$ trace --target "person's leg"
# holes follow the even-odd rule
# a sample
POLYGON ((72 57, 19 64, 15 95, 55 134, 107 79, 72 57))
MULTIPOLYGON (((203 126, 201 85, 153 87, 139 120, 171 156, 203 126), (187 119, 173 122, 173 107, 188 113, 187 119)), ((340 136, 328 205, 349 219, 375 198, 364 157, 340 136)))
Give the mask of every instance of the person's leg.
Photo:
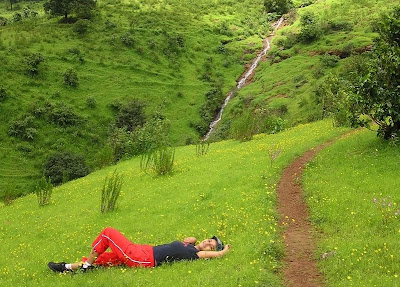
MULTIPOLYGON (((109 227, 104 229, 92 243, 92 249, 87 260, 83 263, 83 269, 89 267, 96 262, 96 257, 101 257, 99 262, 104 262, 110 255, 102 256, 107 249, 111 247, 112 253, 112 263, 120 264, 125 263, 126 259, 126 255, 124 252, 132 243, 123 235, 117 230, 113 228, 109 227)), ((66 268, 70 270, 77 270, 82 264, 81 262, 75 262, 77 263, 65 264, 66 268)))

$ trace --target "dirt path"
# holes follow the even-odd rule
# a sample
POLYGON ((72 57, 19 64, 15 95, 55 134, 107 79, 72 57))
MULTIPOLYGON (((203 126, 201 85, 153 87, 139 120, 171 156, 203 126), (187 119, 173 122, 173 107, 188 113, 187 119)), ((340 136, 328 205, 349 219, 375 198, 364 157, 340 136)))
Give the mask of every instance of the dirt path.
MULTIPOLYGON (((314 256, 315 248, 315 244, 310 225, 308 208, 304 199, 301 184, 301 178, 306 163, 313 159, 316 154, 321 150, 338 139, 336 138, 308 151, 289 165, 284 171, 277 189, 278 199, 278 209, 280 216, 280 225, 286 227, 283 236, 285 248, 284 269, 285 286, 296 287, 309 287, 324 286, 322 275, 319 273, 316 260, 314 256)), ((353 131, 341 137, 344 137, 355 131, 353 131)))

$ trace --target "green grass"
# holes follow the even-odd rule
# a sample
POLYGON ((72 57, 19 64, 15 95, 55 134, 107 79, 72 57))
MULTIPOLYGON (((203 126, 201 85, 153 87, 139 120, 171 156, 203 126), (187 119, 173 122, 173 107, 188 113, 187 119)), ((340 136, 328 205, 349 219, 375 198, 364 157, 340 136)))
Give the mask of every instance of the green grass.
MULTIPOLYGON (((224 130, 230 123, 240 119, 241 110, 270 109, 271 113, 284 119, 287 128, 298 124, 317 120, 321 118, 321 111, 316 109, 315 96, 315 90, 319 83, 324 82, 326 75, 337 72, 355 54, 359 53, 366 47, 373 44, 373 39, 378 36, 373 31, 372 27, 382 13, 386 12, 399 2, 395 0, 379 0, 375 1, 363 0, 328 0, 324 1, 315 1, 312 5, 297 9, 295 15, 288 25, 278 30, 272 41, 271 49, 267 55, 279 55, 274 59, 260 63, 252 82, 240 91, 227 107, 217 130, 224 130), (284 49, 281 42, 286 39, 290 33, 298 34, 300 30, 300 17, 307 11, 313 12, 318 19, 319 26, 322 30, 332 21, 336 23, 349 23, 350 30, 325 31, 320 38, 310 43, 295 43, 292 47, 284 49), (336 67, 323 67, 321 60, 322 55, 326 53, 343 54, 350 51, 350 57, 340 59, 336 67), (281 114, 277 108, 283 105, 287 106, 287 113, 281 114)), ((299 5, 301 1, 295 1, 295 5, 299 5)))
MULTIPOLYGON (((16 23, 10 23, 0 29, 0 85, 6 89, 9 96, 0 106, 0 140, 17 159, 28 161, 37 178, 44 161, 49 154, 61 149, 85 155, 89 165, 94 169, 98 168, 96 159, 106 145, 114 115, 109 108, 109 104, 117 100, 124 102, 133 98, 138 98, 146 102, 146 114, 161 109, 171 122, 171 140, 174 145, 183 145, 189 140, 196 141, 200 136, 192 126, 201 120, 199 110, 205 100, 205 94, 213 86, 215 81, 221 81, 224 93, 234 86, 237 78, 244 70, 242 58, 244 51, 260 48, 262 39, 269 27, 262 17, 262 1, 221 1, 217 3, 211 0, 193 1, 150 1, 144 0, 112 1, 102 0, 97 2, 98 9, 87 34, 81 36, 72 31, 73 24, 58 23, 61 17, 51 18, 43 13, 43 1, 22 1, 14 6, 14 11, 10 11, 8 1, 0 1, 0 15, 10 19, 15 12, 22 13, 24 7, 29 5, 31 9, 40 12, 37 18, 28 18, 16 23), (43 120, 36 120, 38 136, 30 145, 34 152, 22 154, 15 147, 23 141, 7 136, 10 124, 24 114, 29 113, 33 103, 42 103, 47 100, 55 103, 64 102, 86 121, 82 124, 64 129, 43 120), (24 73, 23 61, 29 54, 40 52, 45 58, 45 62, 40 65, 38 77, 31 78, 24 73), (79 86, 75 89, 63 86, 63 73, 70 68, 76 69, 79 79, 79 86), (164 51, 170 47, 168 39, 179 34, 184 40, 184 46, 179 52, 166 55, 164 51), (136 40, 133 47, 125 47, 119 38, 127 32, 136 40), (93 97, 97 104, 92 110, 86 106, 87 97, 93 97), (221 46, 221 41, 225 41, 226 54, 217 53, 217 48, 221 46), (77 48, 84 61, 80 61, 79 57, 69 51, 77 48), (106 28, 106 20, 115 23, 116 28, 106 28), (211 75, 208 81, 201 77, 207 71, 211 75), (221 31, 222 23, 226 23, 227 31, 221 31), (211 61, 211 67, 204 66, 211 61)), ((0 180, 0 199, 4 191, 5 181, 20 185, 10 177, 0 180)), ((24 194, 32 190, 28 184, 15 192, 24 194)), ((11 165, 4 163, 2 169, 14 169, 11 165)))
POLYGON ((308 203, 310 207, 311 219, 320 237, 318 248, 318 256, 325 252, 336 251, 335 255, 319 262, 320 269, 324 274, 328 286, 400 286, 399 270, 400 264, 398 251, 400 247, 399 239, 400 227, 399 223, 400 217, 395 215, 400 206, 399 179, 398 173, 400 161, 399 147, 391 145, 378 139, 373 132, 364 130, 338 142, 322 151, 308 167, 304 179, 308 203), (382 206, 382 201, 386 197, 386 206, 382 206), (387 207, 388 201, 392 201, 392 207, 387 207))
POLYGON ((283 168, 306 150, 344 132, 346 129, 333 128, 330 120, 299 126, 276 135, 259 135, 249 142, 226 141, 211 144, 208 154, 197 158, 195 146, 176 148, 176 167, 172 176, 153 177, 140 171, 140 157, 125 161, 54 189, 50 205, 40 208, 33 194, 17 200, 10 206, 0 208, 0 238, 3 258, 0 262, 0 278, 3 285, 12 286, 78 286, 94 284, 98 286, 189 286, 281 286, 282 282, 279 272, 282 247, 277 220, 275 189, 283 168), (147 244, 160 244, 191 236, 202 239, 215 234, 232 245, 231 251, 221 259, 177 263, 152 269, 136 269, 114 268, 76 276, 54 274, 46 268, 47 261, 76 261, 88 253, 92 241, 100 230, 108 225, 124 232, 133 242, 147 244), (100 192, 105 177, 116 169, 125 178, 117 212, 100 214, 100 192), (267 150, 277 146, 283 150, 271 168, 267 150))

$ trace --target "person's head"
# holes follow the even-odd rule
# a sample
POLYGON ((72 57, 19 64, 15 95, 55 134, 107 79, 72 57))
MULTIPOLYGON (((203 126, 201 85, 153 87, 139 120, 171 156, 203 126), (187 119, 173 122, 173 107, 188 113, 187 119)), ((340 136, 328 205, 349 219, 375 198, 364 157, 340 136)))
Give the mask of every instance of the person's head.
POLYGON ((223 249, 223 243, 215 236, 211 237, 213 238, 207 239, 206 239, 200 242, 199 247, 201 251, 219 251, 223 249))

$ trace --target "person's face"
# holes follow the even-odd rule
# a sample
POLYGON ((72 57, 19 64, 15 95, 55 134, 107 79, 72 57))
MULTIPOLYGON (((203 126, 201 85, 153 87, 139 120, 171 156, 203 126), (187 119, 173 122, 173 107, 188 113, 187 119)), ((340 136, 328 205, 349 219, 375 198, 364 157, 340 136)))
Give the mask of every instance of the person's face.
POLYGON ((201 250, 203 251, 207 251, 216 250, 217 246, 217 241, 214 239, 204 239, 200 244, 201 250))

